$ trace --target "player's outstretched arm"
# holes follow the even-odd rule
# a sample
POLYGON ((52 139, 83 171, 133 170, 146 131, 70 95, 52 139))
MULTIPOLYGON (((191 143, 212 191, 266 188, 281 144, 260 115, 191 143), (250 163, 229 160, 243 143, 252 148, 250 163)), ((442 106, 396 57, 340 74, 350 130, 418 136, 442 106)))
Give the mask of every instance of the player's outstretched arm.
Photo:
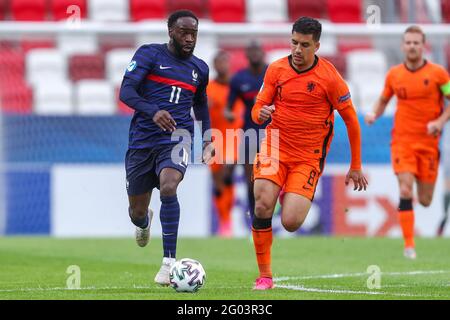
POLYGON ((351 150, 351 166, 346 176, 345 184, 348 185, 351 179, 354 185, 354 189, 359 191, 366 190, 368 182, 362 171, 361 158, 361 137, 360 128, 357 116, 355 111, 351 104, 345 108, 338 111, 344 121, 346 126, 350 144, 351 150))

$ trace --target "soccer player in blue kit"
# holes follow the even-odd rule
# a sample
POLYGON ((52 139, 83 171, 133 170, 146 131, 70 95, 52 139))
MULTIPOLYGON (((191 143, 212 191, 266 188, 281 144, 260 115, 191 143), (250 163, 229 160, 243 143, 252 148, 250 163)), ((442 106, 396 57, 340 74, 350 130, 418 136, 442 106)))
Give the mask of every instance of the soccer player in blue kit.
POLYGON ((214 154, 211 139, 207 137, 210 127, 210 121, 207 102, 206 89, 208 83, 209 71, 207 64, 193 55, 197 39, 198 19, 191 11, 181 10, 171 14, 168 19, 168 32, 170 39, 168 44, 151 44, 140 46, 126 70, 120 91, 120 100, 135 110, 130 126, 129 137, 129 145, 125 160, 128 198, 129 198, 129 215, 136 228, 136 239, 138 246, 145 247, 150 239, 150 226, 153 212, 148 209, 153 188, 159 188, 161 204, 160 215, 164 255, 161 267, 155 278, 155 282, 161 285, 168 285, 170 267, 175 262, 178 228, 180 216, 180 207, 177 197, 177 188, 185 173, 190 156, 191 144, 194 133, 194 124, 190 113, 192 106, 196 120, 201 121, 203 140, 203 162, 208 163, 214 154), (189 139, 184 135, 179 132, 187 133, 189 139))
POLYGON ((253 169, 253 163, 257 152, 259 152, 259 146, 260 142, 263 137, 259 134, 259 129, 265 129, 270 120, 261 125, 254 123, 251 117, 251 111, 254 105, 256 97, 262 86, 266 70, 268 66, 265 61, 265 53, 260 43, 256 41, 251 41, 246 48, 246 55, 248 62, 248 67, 240 70, 232 77, 230 84, 230 88, 227 107, 224 116, 230 121, 234 121, 234 116, 232 108, 238 98, 245 104, 244 122, 243 129, 245 133, 248 130, 255 130, 257 141, 250 141, 246 138, 241 138, 241 146, 239 149, 239 162, 244 164, 245 173, 247 184, 248 203, 250 214, 253 217, 255 202, 254 198, 252 177, 253 169))

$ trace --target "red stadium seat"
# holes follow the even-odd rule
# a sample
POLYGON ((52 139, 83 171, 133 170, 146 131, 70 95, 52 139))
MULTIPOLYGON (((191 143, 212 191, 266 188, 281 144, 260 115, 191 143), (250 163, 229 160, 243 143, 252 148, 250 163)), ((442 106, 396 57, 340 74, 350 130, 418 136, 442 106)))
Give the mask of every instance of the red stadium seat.
POLYGON ((229 53, 230 59, 230 64, 231 72, 234 73, 248 66, 248 61, 246 57, 245 48, 241 47, 242 48, 222 48, 229 53))
POLYGON ((154 0, 150 1, 146 0, 130 0, 130 13, 132 21, 138 21, 150 19, 165 19, 167 15, 167 3, 166 5, 167 0, 154 0))
POLYGON ((0 105, 3 112, 10 113, 32 113, 32 107, 33 97, 32 90, 24 81, 19 79, 15 79, 14 81, 10 81, 6 84, 0 85, 0 105))
POLYGON ((50 48, 54 48, 55 44, 53 40, 51 39, 37 39, 33 40, 29 39, 25 39, 20 42, 20 46, 24 53, 26 53, 31 50, 33 49, 50 48))
POLYGON ((206 15, 206 0, 167 0, 168 12, 171 12, 182 9, 186 9, 192 11, 196 16, 200 18, 204 18, 206 15))
POLYGON ((447 69, 449 72, 450 74, 450 44, 448 44, 446 48, 446 52, 447 64, 447 69))
POLYGON ((327 0, 327 5, 329 18, 332 22, 341 23, 362 23, 362 0, 327 0))
POLYGON ((13 20, 20 21, 42 21, 47 20, 47 0, 11 0, 11 15, 13 20))
POLYGON ((71 6, 74 5, 79 7, 80 11, 80 15, 83 20, 87 17, 87 7, 86 0, 51 0, 51 9, 52 15, 54 20, 58 20, 57 21, 66 19, 71 16, 73 16, 71 12, 67 13, 67 9, 71 6))
POLYGON ((441 0, 441 4, 442 20, 443 23, 450 23, 450 0, 441 0))
POLYGON ((209 6, 210 18, 215 22, 246 22, 246 9, 245 0, 209 0, 209 6))
POLYGON ((0 20, 5 20, 9 13, 8 12, 8 0, 0 0, 0 20))
POLYGON ((325 0, 318 0, 314 1, 308 0, 288 0, 288 7, 289 17, 292 22, 303 16, 307 16, 320 19, 326 17, 326 11, 325 0))
POLYGON ((336 68, 343 78, 346 78, 346 59, 344 55, 340 54, 339 55, 327 56, 321 56, 333 64, 336 68))
POLYGON ((0 50, 0 67, 1 71, 0 73, 0 77, 8 77, 13 76, 24 77, 25 62, 24 61, 24 55, 22 51, 16 50, 0 50))
POLYGON ((71 80, 75 82, 84 79, 105 79, 105 73, 104 58, 102 54, 97 54, 95 55, 74 55, 70 57, 69 62, 69 76, 71 80))

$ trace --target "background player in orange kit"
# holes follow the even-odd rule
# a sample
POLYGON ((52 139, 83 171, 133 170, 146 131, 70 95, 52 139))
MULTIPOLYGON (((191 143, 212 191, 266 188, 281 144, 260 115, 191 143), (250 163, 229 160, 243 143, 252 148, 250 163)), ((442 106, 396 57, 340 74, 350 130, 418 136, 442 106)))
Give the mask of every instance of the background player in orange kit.
POLYGON ((416 259, 414 237, 414 214, 412 202, 414 181, 416 181, 419 204, 427 207, 431 204, 439 165, 439 139, 443 126, 450 116, 450 107, 443 112, 444 96, 450 97, 450 77, 444 68, 422 58, 425 44, 425 35, 419 26, 412 26, 406 29, 403 38, 402 49, 405 55, 405 62, 390 69, 386 77, 385 87, 381 96, 375 105, 372 113, 366 115, 365 122, 371 124, 382 115, 391 97, 395 94, 398 98, 397 109, 395 115, 391 146, 391 158, 394 171, 398 178, 400 194, 399 217, 404 239, 404 256, 411 259, 416 259))
POLYGON ((351 147, 351 166, 346 177, 346 184, 353 179, 355 191, 366 190, 367 181, 361 170, 361 140, 359 123, 350 96, 349 90, 345 82, 331 63, 315 55, 320 46, 321 25, 317 20, 307 17, 302 17, 295 22, 292 29, 291 50, 292 54, 276 61, 269 66, 264 79, 264 83, 252 111, 252 120, 258 123, 262 123, 272 118, 266 129, 266 137, 263 141, 261 151, 257 154, 254 169, 255 214, 252 224, 252 232, 259 270, 259 277, 256 281, 254 289, 265 290, 273 288, 271 265, 272 218, 277 199, 281 189, 285 191, 281 217, 284 228, 293 233, 303 224, 311 206, 318 181, 324 169, 325 159, 333 136, 334 110, 338 111, 346 125, 351 147))
POLYGON ((236 101, 233 110, 234 121, 230 121, 224 117, 224 111, 226 107, 230 88, 229 84, 230 80, 230 62, 229 55, 224 51, 219 51, 214 58, 214 67, 217 74, 215 79, 210 82, 207 88, 208 101, 211 123, 211 128, 219 130, 222 134, 223 139, 220 141, 215 141, 216 154, 210 166, 213 178, 214 200, 217 209, 219 226, 218 232, 219 236, 228 237, 232 236, 231 213, 234 201, 233 171, 234 165, 237 161, 239 141, 230 141, 227 144, 226 135, 226 129, 240 129, 243 123, 242 116, 244 106, 240 100, 236 101), (216 144, 222 144, 221 146, 216 144))

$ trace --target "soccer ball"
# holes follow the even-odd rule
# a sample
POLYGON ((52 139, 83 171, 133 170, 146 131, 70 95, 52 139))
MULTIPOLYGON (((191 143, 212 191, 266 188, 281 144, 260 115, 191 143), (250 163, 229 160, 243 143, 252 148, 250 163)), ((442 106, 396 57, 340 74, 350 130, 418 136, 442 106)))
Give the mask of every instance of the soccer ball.
POLYGON ((173 264, 170 270, 170 286, 178 292, 195 292, 199 290, 205 284, 206 278, 206 274, 204 269, 202 265, 197 261, 193 259, 185 258, 184 259, 178 260, 173 264))

